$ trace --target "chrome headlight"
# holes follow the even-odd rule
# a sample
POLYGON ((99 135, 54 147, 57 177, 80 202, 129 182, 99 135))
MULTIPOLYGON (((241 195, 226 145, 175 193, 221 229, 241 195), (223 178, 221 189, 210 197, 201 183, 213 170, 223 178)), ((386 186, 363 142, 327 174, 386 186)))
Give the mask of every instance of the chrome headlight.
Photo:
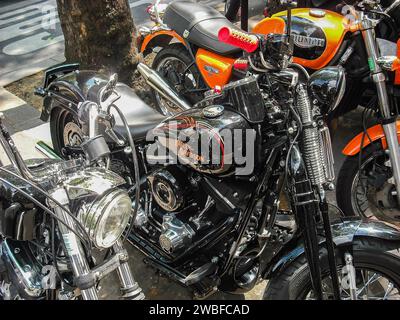
POLYGON ((119 239, 126 228, 132 215, 132 203, 126 191, 118 189, 107 194, 98 200, 89 207, 85 206, 79 211, 78 218, 89 234, 96 247, 101 248, 110 248, 119 239))
POLYGON ((343 97, 346 89, 346 80, 345 73, 343 68, 339 66, 333 67, 327 67, 317 71, 313 73, 308 82, 308 86, 310 90, 313 99, 316 99, 321 105, 321 110, 323 114, 327 114, 334 111, 339 104, 343 97))

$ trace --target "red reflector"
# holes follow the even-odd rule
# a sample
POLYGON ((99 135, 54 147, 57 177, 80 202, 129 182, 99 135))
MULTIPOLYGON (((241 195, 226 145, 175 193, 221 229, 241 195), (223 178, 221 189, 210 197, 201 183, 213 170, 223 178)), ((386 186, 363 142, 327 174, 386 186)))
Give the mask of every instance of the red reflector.
MULTIPOLYGON (((395 85, 400 85, 400 69, 397 69, 395 72, 395 79, 394 81, 395 85)), ((397 57, 399 57, 400 59, 400 38, 397 42, 397 57)))
POLYGON ((234 65, 233 65, 235 69, 240 70, 247 70, 248 68, 248 61, 244 59, 237 59, 234 63, 234 65))

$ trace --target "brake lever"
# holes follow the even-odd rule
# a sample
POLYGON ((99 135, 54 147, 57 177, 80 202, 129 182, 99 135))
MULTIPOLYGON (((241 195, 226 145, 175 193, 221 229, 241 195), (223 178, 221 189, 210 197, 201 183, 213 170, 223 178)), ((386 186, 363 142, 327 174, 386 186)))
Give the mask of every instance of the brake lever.
POLYGON ((119 138, 115 132, 112 128, 107 127, 105 131, 108 136, 119 146, 121 146, 125 145, 125 141, 119 138))
POLYGON ((119 138, 113 129, 113 127, 115 123, 114 117, 110 114, 106 113, 103 113, 99 115, 99 122, 103 124, 106 127, 105 132, 118 146, 122 146, 125 145, 125 141, 119 138))

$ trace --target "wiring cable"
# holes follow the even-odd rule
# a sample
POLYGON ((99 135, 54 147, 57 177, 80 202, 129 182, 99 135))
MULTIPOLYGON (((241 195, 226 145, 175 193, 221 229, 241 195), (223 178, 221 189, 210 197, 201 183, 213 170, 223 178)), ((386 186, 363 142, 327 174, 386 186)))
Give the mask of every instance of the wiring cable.
POLYGON ((125 116, 119 108, 112 103, 108 108, 107 112, 110 114, 111 109, 116 110, 123 124, 126 131, 129 143, 131 149, 131 153, 133 162, 135 179, 135 194, 136 200, 134 204, 133 215, 132 213, 131 222, 123 239, 124 242, 127 239, 133 228, 134 222, 136 218, 139 207, 140 191, 140 178, 139 165, 138 156, 136 151, 136 147, 131 134, 128 123, 125 116))

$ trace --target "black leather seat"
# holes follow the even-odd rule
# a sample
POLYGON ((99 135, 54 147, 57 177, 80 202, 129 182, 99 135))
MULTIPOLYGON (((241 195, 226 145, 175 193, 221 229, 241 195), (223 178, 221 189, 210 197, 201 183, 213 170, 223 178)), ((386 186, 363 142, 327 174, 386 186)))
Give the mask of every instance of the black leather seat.
MULTIPOLYGON (((121 98, 114 104, 123 112, 129 125, 130 132, 134 140, 145 140, 147 133, 155 127, 167 117, 162 115, 139 98, 131 88, 124 84, 118 84, 117 91, 121 94, 121 98)), ((115 110, 113 112, 116 120, 116 124, 114 128, 117 133, 124 137, 126 136, 126 131, 121 120, 120 119, 115 110)))
POLYGON ((181 36, 197 46, 214 52, 222 55, 229 56, 239 53, 241 50, 235 47, 223 43, 218 40, 218 31, 223 27, 237 28, 219 12, 212 7, 198 3, 187 1, 181 1, 177 0, 169 4, 165 12, 163 20, 166 25, 177 32, 181 36))

